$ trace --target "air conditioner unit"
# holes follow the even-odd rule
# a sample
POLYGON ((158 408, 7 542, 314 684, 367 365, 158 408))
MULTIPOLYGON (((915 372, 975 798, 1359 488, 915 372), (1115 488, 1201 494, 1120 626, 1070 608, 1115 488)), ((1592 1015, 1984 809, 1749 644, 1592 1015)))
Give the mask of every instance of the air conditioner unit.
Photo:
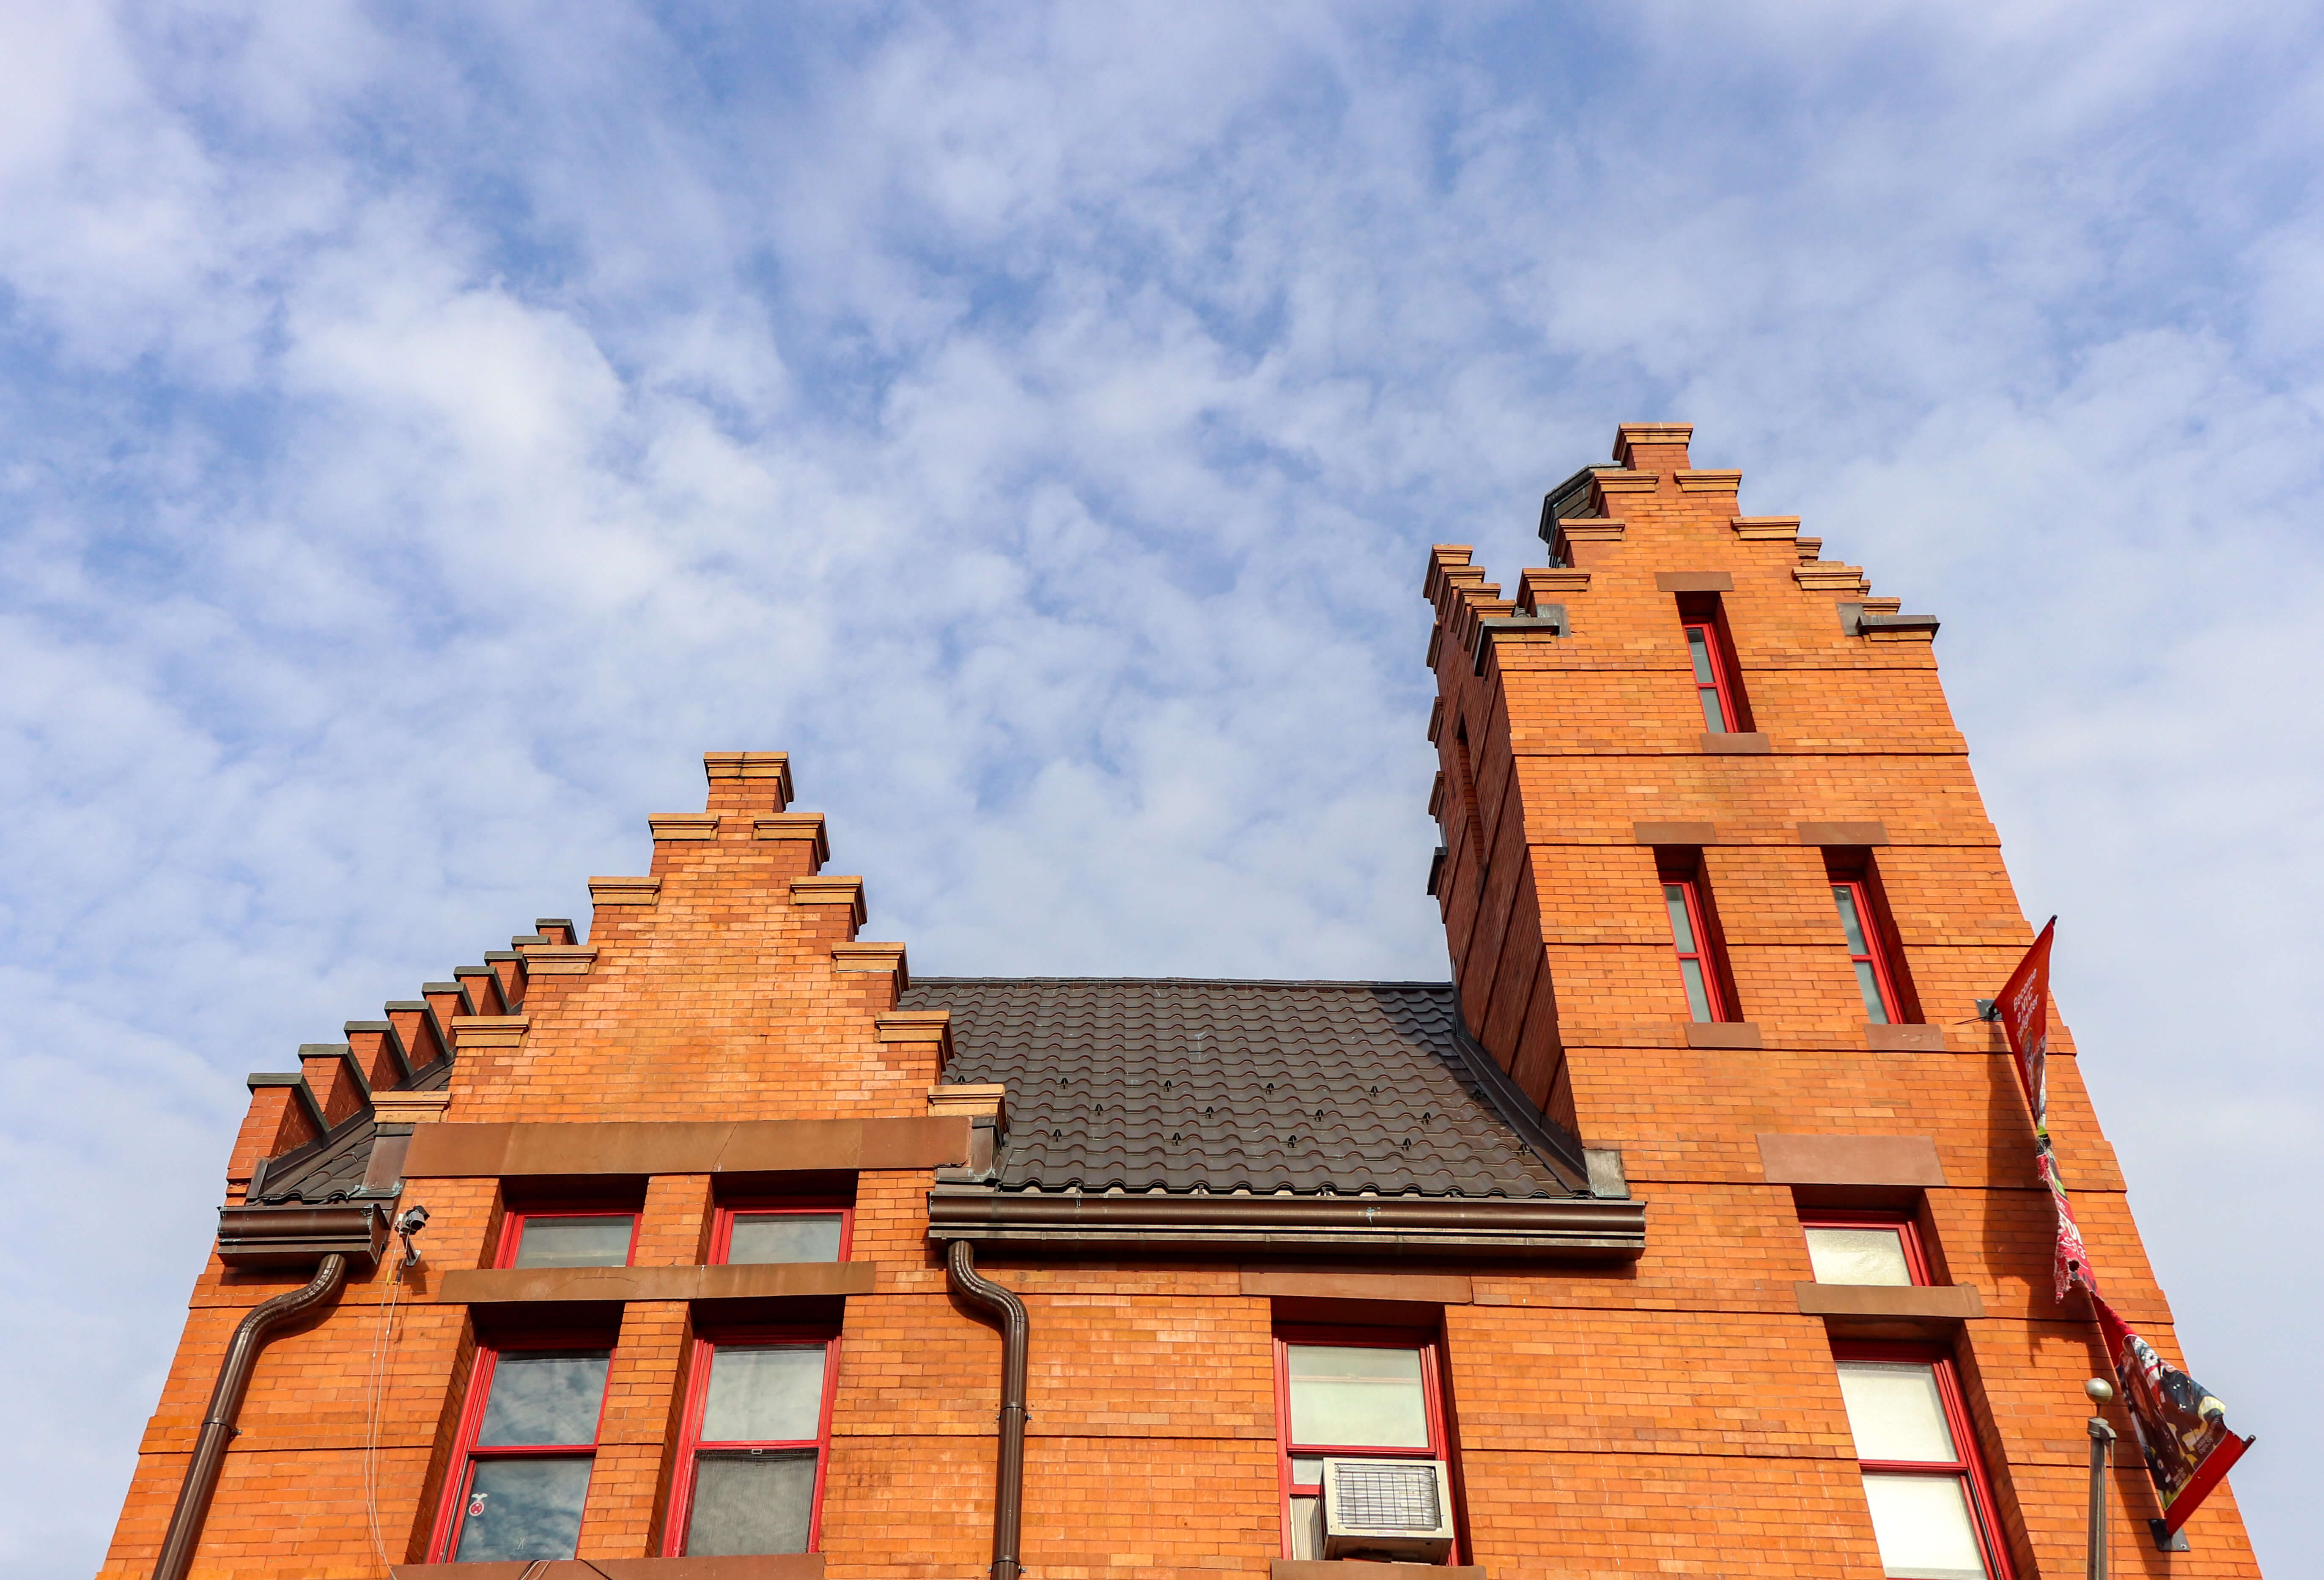
POLYGON ((1448 1469, 1444 1462, 1416 1459, 1325 1458, 1323 1463, 1324 1558, 1351 1557, 1441 1563, 1450 1557, 1454 1537, 1448 1469))

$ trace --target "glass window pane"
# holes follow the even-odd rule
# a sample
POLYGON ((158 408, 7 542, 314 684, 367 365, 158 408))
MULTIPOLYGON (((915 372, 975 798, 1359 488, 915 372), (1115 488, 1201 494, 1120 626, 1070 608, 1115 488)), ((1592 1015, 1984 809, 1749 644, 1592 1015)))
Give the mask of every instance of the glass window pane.
POLYGON ((1873 1024, 1888 1024, 1888 1019, 1873 964, 1868 961, 1857 961, 1855 967, 1868 1021, 1873 1024))
POLYGON ((1959 1477, 1866 1474, 1864 1481, 1885 1575, 1901 1580, 1987 1580, 1987 1573, 1962 1481, 1959 1477))
POLYGON ((824 1347, 718 1345, 715 1349, 699 1434, 702 1442, 809 1441, 818 1437, 825 1358, 824 1347))
POLYGON ((1907 1286, 1913 1282, 1900 1229, 1808 1227, 1805 1232, 1813 1271, 1818 1284, 1907 1286))
POLYGON ((1698 698, 1704 717, 1707 733, 1717 734, 1728 733, 1727 721, 1716 690, 1707 688, 1698 688, 1698 698))
POLYGON ((1345 1346, 1291 1345, 1289 1351, 1292 1433, 1296 1443, 1326 1446, 1426 1447, 1429 1443, 1420 1353, 1414 1349, 1345 1346))
POLYGON ((1699 626, 1687 627, 1686 633, 1695 680, 1700 687, 1715 686, 1716 679, 1706 628, 1699 626))
POLYGON ((807 1550, 817 1461, 814 1451, 755 1454, 731 1451, 699 1455, 686 1546, 687 1557, 799 1553, 807 1550))
POLYGON ((490 1385, 491 1392, 476 1441, 479 1446, 578 1445, 595 1442, 610 1356, 605 1352, 559 1354, 505 1351, 497 1356, 490 1385))
POLYGON ((549 1268, 623 1266, 628 1262, 633 1219, 627 1215, 558 1216, 526 1217, 522 1224, 519 1248, 512 1265, 521 1268, 549 1268))
POLYGON ((835 1261, 838 1258, 841 1241, 841 1215, 776 1214, 738 1214, 733 1218, 726 1261, 733 1264, 835 1261))
POLYGON ((484 1459, 475 1462, 463 1513, 456 1562, 571 1558, 574 1554, 593 1462, 585 1457, 484 1459))
POLYGON ((1703 971, 1700 961, 1695 959, 1681 959, 1680 964, 1688 996, 1692 1021, 1699 1022, 1709 1022, 1714 1021, 1703 971))
POLYGON ((1839 1362, 1840 1382, 1858 1455, 1861 1459, 1930 1463, 1956 1463, 1957 1455, 1942 1408, 1932 1364, 1839 1362))
POLYGON ((1324 1548, 1323 1523, 1323 1501, 1319 1495, 1291 1498, 1289 1513, 1294 1559, 1302 1560, 1320 1560, 1324 1548))
POLYGON ((1683 884, 1665 883, 1664 890, 1676 947, 1681 954, 1692 954, 1697 952, 1692 924, 1687 907, 1685 888, 1683 884))
POLYGON ((1832 892, 1849 952, 1853 955, 1866 955, 1869 953, 1853 890, 1849 885, 1832 885, 1832 892))

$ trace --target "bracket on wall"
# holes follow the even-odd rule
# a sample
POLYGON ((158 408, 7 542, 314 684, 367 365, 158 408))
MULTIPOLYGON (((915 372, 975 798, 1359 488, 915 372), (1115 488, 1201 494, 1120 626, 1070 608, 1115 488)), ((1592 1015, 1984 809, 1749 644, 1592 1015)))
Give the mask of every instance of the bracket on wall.
POLYGON ((1558 639, 1572 634, 1563 604, 1545 604, 1537 605, 1534 615, 1515 615, 1488 618, 1479 621, 1479 633, 1472 672, 1481 678, 1496 635, 1542 635, 1558 639))

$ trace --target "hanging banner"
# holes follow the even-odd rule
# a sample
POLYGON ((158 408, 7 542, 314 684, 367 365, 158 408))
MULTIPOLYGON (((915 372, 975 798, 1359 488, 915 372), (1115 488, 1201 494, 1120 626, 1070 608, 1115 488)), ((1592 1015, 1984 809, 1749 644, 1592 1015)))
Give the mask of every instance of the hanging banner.
POLYGON ((2136 1439, 2165 1510, 2161 1527, 2164 1534, 2175 1533, 2256 1438, 2236 1437, 2226 1425, 2224 1406, 2185 1372, 2168 1364, 2095 1292, 2092 1302, 2099 1318, 2107 1351, 2115 1364, 2120 1396, 2131 1418, 2136 1439))
POLYGON ((2004 986, 1995 1003, 2034 1116, 2036 1132, 2046 1150, 2046 1053, 2050 962, 2056 917, 2051 918, 2004 986))
POLYGON ((2081 1283, 2095 1298, 2100 1291, 2050 1144, 2045 1137, 2038 1145, 2036 1159, 2037 1171, 2051 1197, 2056 1222, 2053 1258, 2054 1298, 2062 1305, 2072 1284, 2081 1283))

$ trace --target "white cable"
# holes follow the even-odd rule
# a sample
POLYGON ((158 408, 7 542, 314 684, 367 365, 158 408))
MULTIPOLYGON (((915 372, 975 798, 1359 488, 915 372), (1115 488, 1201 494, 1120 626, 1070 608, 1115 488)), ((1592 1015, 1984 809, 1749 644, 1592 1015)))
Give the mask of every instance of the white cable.
POLYGON ((366 1395, 366 1431, 364 1458, 366 1508, 371 1537, 383 1570, 392 1577, 393 1566, 385 1548, 378 1503, 377 1441, 383 1414, 386 1348, 400 1289, 404 1258, 398 1256, 394 1261, 376 1340, 366 1395))

